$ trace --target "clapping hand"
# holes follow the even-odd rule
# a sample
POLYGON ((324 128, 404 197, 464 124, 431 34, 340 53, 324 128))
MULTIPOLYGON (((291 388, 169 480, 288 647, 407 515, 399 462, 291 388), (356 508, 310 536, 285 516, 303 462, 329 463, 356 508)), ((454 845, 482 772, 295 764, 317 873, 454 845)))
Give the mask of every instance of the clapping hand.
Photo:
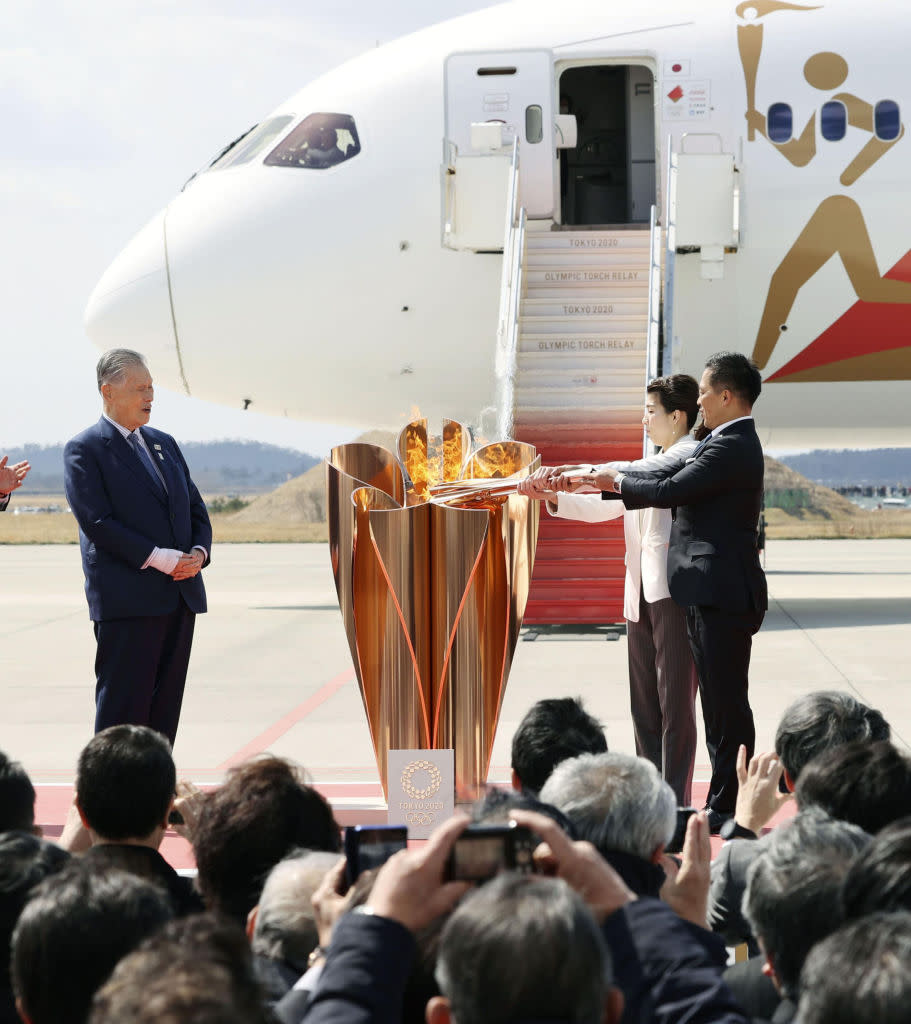
POLYGON ((0 460, 0 496, 5 496, 21 486, 31 467, 28 461, 24 460, 8 467, 8 456, 3 456, 0 460))

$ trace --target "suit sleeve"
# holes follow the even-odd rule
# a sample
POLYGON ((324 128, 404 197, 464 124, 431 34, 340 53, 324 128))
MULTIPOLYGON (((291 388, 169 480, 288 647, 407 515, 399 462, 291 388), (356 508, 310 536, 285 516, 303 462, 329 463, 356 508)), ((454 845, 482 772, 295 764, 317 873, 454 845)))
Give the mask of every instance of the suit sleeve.
POLYGON ((717 495, 742 487, 756 486, 751 460, 742 458, 742 451, 738 445, 722 435, 711 445, 707 447, 695 461, 685 464, 678 471, 659 477, 637 473, 625 477, 621 486, 622 498, 627 508, 657 507, 670 508, 709 500, 717 495))
POLYGON ((697 447, 695 442, 691 443, 678 442, 673 451, 662 451, 637 460, 625 461, 617 461, 605 463, 605 467, 625 473, 658 474, 663 475, 676 472, 684 467, 686 459, 697 447))
POLYGON ((720 937, 681 919, 660 899, 640 898, 608 917, 603 930, 613 960, 614 982, 623 992, 626 1003, 624 1019, 652 1021, 656 1024, 749 1024, 749 1019, 723 981, 722 974, 726 964, 726 951, 720 937))
POLYGON ((409 931, 397 922, 378 916, 345 914, 338 922, 334 931, 322 974, 307 1004, 304 1020, 309 1024, 401 1024, 403 995, 415 951, 415 940, 409 931))
POLYGON ((89 446, 82 440, 68 442, 64 452, 64 476, 66 497, 80 528, 89 540, 99 548, 123 560, 137 570, 141 569, 156 546, 153 540, 128 527, 113 517, 112 510, 97 464, 89 446))

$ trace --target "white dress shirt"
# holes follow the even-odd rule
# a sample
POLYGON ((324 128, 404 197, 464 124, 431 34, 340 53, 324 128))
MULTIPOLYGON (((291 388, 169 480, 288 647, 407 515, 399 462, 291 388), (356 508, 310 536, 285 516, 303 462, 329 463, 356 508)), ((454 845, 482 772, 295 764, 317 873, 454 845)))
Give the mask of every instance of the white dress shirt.
MULTIPOLYGON (((162 548, 155 546, 145 562, 139 569, 144 570, 150 566, 167 575, 171 575, 176 567, 183 552, 176 549, 162 548)), ((154 466, 153 457, 139 428, 134 431, 129 430, 103 412, 103 417, 116 428, 129 445, 131 435, 135 436, 154 466)), ((200 544, 193 547, 203 552, 204 559, 208 557, 207 551, 200 544)))

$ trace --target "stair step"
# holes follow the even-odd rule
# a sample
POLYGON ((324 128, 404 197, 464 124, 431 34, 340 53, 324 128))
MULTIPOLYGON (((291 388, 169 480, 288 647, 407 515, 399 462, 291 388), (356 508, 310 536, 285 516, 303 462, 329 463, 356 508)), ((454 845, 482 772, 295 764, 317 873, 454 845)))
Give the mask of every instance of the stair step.
POLYGON ((575 299, 525 297, 521 304, 521 323, 532 317, 567 318, 618 317, 640 317, 640 327, 648 311, 648 296, 639 297, 602 298, 592 296, 575 299))
POLYGON ((523 387, 599 386, 614 389, 634 389, 644 393, 646 381, 641 369, 618 366, 606 359, 593 361, 580 357, 575 357, 574 361, 564 361, 555 356, 545 366, 539 361, 518 360, 516 382, 523 387))
POLYGON ((591 446, 585 449, 585 454, 581 459, 572 457, 575 453, 568 453, 565 449, 545 447, 537 448, 542 465, 555 466, 575 464, 582 465, 595 465, 610 462, 626 462, 641 457, 641 446, 637 449, 633 446, 591 446))
POLYGON ((575 545, 608 543, 612 545, 618 545, 618 553, 623 556, 623 523, 620 517, 600 523, 590 523, 553 516, 546 513, 541 517, 539 543, 543 550, 552 550, 554 545, 558 551, 562 550, 559 545, 571 543, 575 545))
POLYGON ((602 285, 589 287, 543 285, 530 285, 525 289, 524 301, 549 299, 557 300, 561 303, 587 306, 604 302, 615 304, 619 302, 645 302, 647 312, 648 292, 647 283, 641 285, 631 284, 619 284, 611 287, 602 285))
POLYGON ((579 288, 634 287, 648 288, 648 266, 643 267, 630 265, 622 268, 589 268, 545 266, 535 266, 525 271, 523 278, 528 288, 561 288, 566 287, 579 288))
POLYGON ((640 388, 616 388, 595 384, 577 384, 565 387, 525 387, 520 380, 515 386, 516 403, 528 415, 533 409, 545 414, 561 413, 571 401, 577 409, 566 411, 566 423, 577 423, 581 412, 591 421, 593 415, 611 417, 604 422, 619 423, 621 415, 627 423, 643 415, 640 388))
POLYGON ((526 233, 526 244, 529 251, 539 251, 547 249, 566 250, 577 252, 594 251, 610 251, 620 249, 640 249, 649 250, 649 231, 613 231, 607 232, 585 231, 533 232, 526 233))
POLYGON ((618 571, 619 566, 622 566, 622 558, 574 557, 566 556, 558 560, 536 559, 534 577, 538 581, 546 581, 569 580, 601 583, 608 577, 618 571))
POLYGON ((585 559, 592 558, 616 562, 622 562, 625 556, 625 545, 622 534, 607 537, 606 522, 598 536, 584 535, 577 537, 560 535, 562 536, 539 539, 536 554, 536 566, 541 562, 553 563, 569 559, 585 559))
POLYGON ((599 336, 618 338, 624 340, 641 339, 643 353, 645 348, 645 313, 635 316, 593 317, 583 316, 574 317, 552 316, 527 316, 523 314, 518 317, 520 337, 531 334, 540 335, 551 335, 557 338, 584 335, 595 337, 599 336))
POLYGON ((603 270, 613 272, 637 271, 647 274, 650 263, 650 252, 646 249, 586 250, 550 249, 527 250, 524 263, 526 270, 550 269, 557 270, 587 270, 596 271, 603 270))
MULTIPOLYGON (((623 613, 623 600, 621 592, 620 597, 613 595, 603 600, 594 600, 590 597, 581 599, 569 598, 562 601, 558 596, 537 598, 533 596, 529 598, 523 620, 525 626, 573 624, 586 625, 597 625, 618 624, 624 622, 623 613)), ((547 581, 541 581, 540 586, 547 581)))
POLYGON ((562 427, 573 428, 583 433, 586 429, 590 429, 592 421, 596 420, 602 427, 630 427, 636 419, 641 419, 641 403, 609 410, 604 405, 576 410, 565 406, 538 405, 530 406, 518 403, 520 411, 514 428, 517 435, 523 426, 531 424, 546 430, 551 428, 562 427))
POLYGON ((518 334, 517 357, 522 358, 532 354, 546 356, 553 356, 579 354, 584 356, 636 360, 644 367, 646 344, 645 333, 574 333, 566 332, 551 334, 544 332, 529 331, 518 334))
POLYGON ((517 356, 517 367, 521 373, 534 372, 565 372, 571 369, 598 371, 602 373, 625 372, 633 372, 638 374, 640 380, 644 381, 641 354, 620 352, 608 350, 596 350, 576 351, 571 349, 555 350, 538 349, 531 351, 518 351, 517 356))

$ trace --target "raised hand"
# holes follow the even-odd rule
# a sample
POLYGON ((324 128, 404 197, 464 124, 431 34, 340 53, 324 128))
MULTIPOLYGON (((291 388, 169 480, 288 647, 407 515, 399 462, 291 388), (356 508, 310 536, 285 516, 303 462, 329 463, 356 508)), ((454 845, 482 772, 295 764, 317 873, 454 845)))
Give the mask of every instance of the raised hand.
POLYGON ((748 765, 746 747, 742 745, 739 747, 736 767, 739 787, 735 811, 735 821, 758 835, 760 831, 783 805, 792 799, 792 794, 781 794, 778 786, 784 770, 777 754, 773 751, 753 756, 748 765))

